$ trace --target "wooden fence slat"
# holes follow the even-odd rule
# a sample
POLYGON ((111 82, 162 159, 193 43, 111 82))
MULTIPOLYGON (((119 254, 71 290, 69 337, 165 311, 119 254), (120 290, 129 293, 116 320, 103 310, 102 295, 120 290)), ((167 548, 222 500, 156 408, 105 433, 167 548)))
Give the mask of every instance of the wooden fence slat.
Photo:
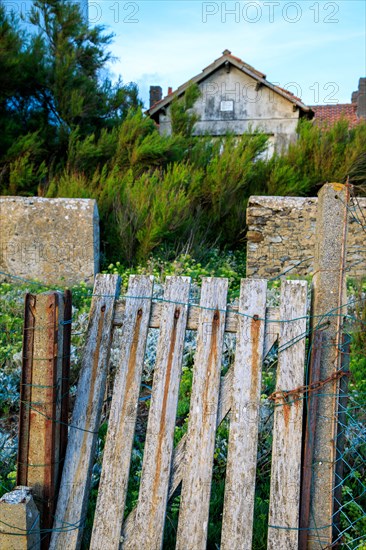
MULTIPOLYGON (((274 415, 270 498, 268 540, 268 550, 284 549, 289 550, 298 550, 298 541, 301 460, 302 424, 303 404, 302 395, 296 396, 287 399, 283 397, 276 399, 274 415)), ((304 384, 304 370, 306 315, 307 283, 303 281, 283 281, 281 287, 281 294, 280 317, 281 321, 280 348, 278 363, 276 391, 292 390, 304 384)))
POLYGON ((128 482, 131 456, 137 413, 137 409, 149 322, 153 284, 153 278, 148 276, 130 276, 128 290, 128 297, 125 308, 121 339, 121 356, 115 379, 106 441, 104 450, 102 471, 100 481, 91 544, 92 550, 109 550, 118 549, 120 543, 123 518, 128 482))
POLYGON ((226 300, 228 283, 226 279, 208 278, 203 279, 200 304, 201 308, 197 339, 197 346, 194 365, 186 450, 185 464, 177 536, 177 550, 202 550, 206 548, 210 493, 217 418, 222 352, 225 323, 226 300))
POLYGON ((164 298, 170 302, 164 303, 161 311, 160 334, 157 349, 157 354, 153 382, 151 401, 149 412, 138 503, 136 508, 134 528, 130 539, 124 541, 123 546, 124 550, 132 550, 139 548, 155 550, 161 548, 163 536, 174 436, 175 424, 186 327, 188 306, 179 305, 189 301, 190 277, 168 277, 165 285, 164 298))
POLYGON ((245 548, 251 548, 253 523, 257 454, 259 414, 260 408, 262 359, 263 355, 267 281, 259 279, 242 280, 239 307, 239 312, 246 316, 238 316, 238 327, 235 360, 233 367, 232 400, 231 404, 230 423, 223 518, 221 541, 221 550, 241 550, 245 548))
POLYGON ((62 477, 50 547, 51 550, 59 550, 63 548, 72 550, 80 547, 85 520, 92 468, 105 389, 109 354, 113 327, 114 305, 119 292, 120 280, 117 275, 97 275, 94 287, 94 294, 91 306, 85 347, 83 353, 82 363, 76 398, 70 427, 69 438, 62 477))
MULTIPOLYGON (((237 333, 238 315, 237 316, 238 306, 230 306, 226 313, 225 326, 225 332, 233 333, 237 333)), ((267 331, 268 338, 271 340, 272 336, 278 328, 278 324, 274 321, 278 321, 279 307, 268 307, 266 311, 266 318, 272 322, 268 322, 267 331)), ((187 330, 197 330, 199 324, 200 312, 200 307, 197 305, 190 305, 188 311, 187 330)), ((163 307, 163 303, 159 302, 153 302, 152 304, 149 325, 150 328, 160 328, 161 311, 163 307)), ((114 326, 122 326, 124 317, 124 313, 126 305, 126 300, 122 298, 117 301, 114 319, 114 326)))
MULTIPOLYGON (((170 499, 182 480, 185 456, 186 438, 188 436, 184 435, 174 450, 170 477, 169 492, 168 498, 170 499)), ((217 419, 217 426, 219 426, 230 410, 231 402, 231 394, 233 370, 231 367, 226 374, 221 378, 217 419)), ((269 318, 271 322, 266 323, 265 349, 270 350, 276 341, 278 337, 277 331, 280 325, 278 322, 279 316, 279 308, 267 308, 267 312, 266 319, 269 318)), ((134 520, 135 510, 132 510, 125 522, 123 528, 123 537, 130 538, 134 528, 134 520)), ((195 327, 197 329, 198 323, 198 319, 195 327)), ((191 329, 195 328, 191 325, 191 329)))

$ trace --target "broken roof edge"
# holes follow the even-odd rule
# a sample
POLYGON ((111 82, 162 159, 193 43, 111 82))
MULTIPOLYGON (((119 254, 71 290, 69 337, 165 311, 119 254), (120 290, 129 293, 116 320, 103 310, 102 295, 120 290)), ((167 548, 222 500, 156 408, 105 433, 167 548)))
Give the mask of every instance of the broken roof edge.
POLYGON ((231 64, 261 84, 269 88, 276 93, 289 101, 303 111, 310 114, 314 113, 311 107, 305 105, 302 101, 289 91, 273 84, 266 80, 266 75, 258 71, 240 59, 232 55, 229 50, 224 50, 223 55, 205 68, 198 74, 180 86, 174 91, 159 101, 155 103, 152 107, 144 112, 151 116, 155 115, 163 108, 170 104, 172 100, 183 95, 187 88, 192 84, 201 82, 228 61, 231 64))

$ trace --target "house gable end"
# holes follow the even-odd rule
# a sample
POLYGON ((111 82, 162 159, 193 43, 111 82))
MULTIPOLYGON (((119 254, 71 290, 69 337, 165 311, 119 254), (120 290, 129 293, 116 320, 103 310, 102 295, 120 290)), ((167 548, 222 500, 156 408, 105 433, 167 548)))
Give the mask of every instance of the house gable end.
POLYGON ((151 107, 147 112, 154 120, 158 121, 160 111, 168 107, 174 98, 181 97, 189 86, 194 83, 199 84, 208 79, 211 75, 224 68, 226 72, 230 73, 231 68, 235 68, 247 75, 257 82, 259 88, 262 86, 269 88, 275 94, 279 95, 303 111, 312 114, 311 109, 302 103, 300 99, 296 97, 290 92, 272 84, 266 80, 266 75, 258 71, 230 53, 226 53, 208 66, 200 73, 179 87, 175 91, 164 98, 151 107))
MULTIPOLYGON (((195 135, 203 135, 220 136, 229 133, 240 136, 244 133, 257 130, 272 136, 281 134, 287 142, 288 136, 295 134, 299 116, 299 112, 288 99, 274 93, 272 89, 264 86, 258 87, 256 79, 234 66, 230 66, 230 72, 223 64, 198 83, 202 95, 196 100, 193 110, 198 116, 198 120, 195 125, 195 135)), ((171 134, 170 103, 164 111, 160 110, 159 119, 160 133, 171 134)))

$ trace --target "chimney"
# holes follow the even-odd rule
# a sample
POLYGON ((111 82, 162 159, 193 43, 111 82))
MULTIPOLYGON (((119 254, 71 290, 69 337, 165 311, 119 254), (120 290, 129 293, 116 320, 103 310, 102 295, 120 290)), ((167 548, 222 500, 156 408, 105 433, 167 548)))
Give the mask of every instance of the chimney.
POLYGON ((351 99, 351 103, 353 104, 357 104, 358 95, 359 95, 358 91, 354 91, 352 94, 351 99))
POLYGON ((159 86, 150 86, 149 99, 149 108, 152 108, 154 104, 161 100, 162 98, 162 88, 159 86))
POLYGON ((172 94, 172 90, 173 92, 172 88, 173 87, 168 87, 168 95, 172 94))
POLYGON ((359 86, 357 98, 357 116, 360 118, 366 119, 366 78, 364 77, 359 79, 359 86))

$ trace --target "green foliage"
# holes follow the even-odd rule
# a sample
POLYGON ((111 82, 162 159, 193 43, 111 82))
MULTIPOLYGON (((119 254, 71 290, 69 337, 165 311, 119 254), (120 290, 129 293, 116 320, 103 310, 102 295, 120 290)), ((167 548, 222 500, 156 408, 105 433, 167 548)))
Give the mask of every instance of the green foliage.
POLYGON ((87 27, 75 3, 64 0, 34 0, 31 19, 37 33, 29 34, 0 6, 0 69, 5 76, 0 85, 0 185, 1 193, 38 194, 53 197, 91 197, 97 200, 100 213, 103 252, 108 262, 121 261, 129 266, 144 261, 159 248, 174 251, 176 256, 183 252, 199 257, 209 248, 216 247, 232 249, 244 245, 246 228, 245 211, 249 196, 254 194, 289 195, 313 195, 325 181, 346 181, 348 175, 361 194, 365 189, 365 162, 366 122, 361 122, 351 129, 346 121, 341 121, 329 128, 315 126, 311 121, 301 120, 298 129, 298 139, 286 153, 265 160, 268 137, 252 129, 242 136, 195 136, 195 128, 198 118, 194 108, 200 94, 198 86, 192 83, 182 96, 173 99, 170 109, 173 132, 171 136, 161 135, 152 119, 142 114, 135 85, 124 86, 120 80, 115 84, 101 76, 110 57, 108 47, 112 38, 99 26, 87 27))
POLYGON ((228 299, 233 300, 239 296, 240 284, 241 279, 245 277, 245 271, 246 263, 245 252, 241 250, 222 252, 217 247, 206 251, 200 262, 195 259, 195 258, 188 254, 181 254, 176 258, 168 254, 168 259, 164 251, 160 251, 151 256, 148 261, 141 262, 138 266, 126 267, 123 263, 119 262, 109 264, 103 273, 119 274, 122 280, 122 292, 127 290, 128 279, 131 274, 144 274, 153 275, 157 283, 164 283, 166 276, 179 275, 187 276, 191 277, 192 284, 200 286, 202 281, 202 277, 223 277, 228 278, 229 284, 228 299))
MULTIPOLYGON (((366 514, 365 516, 366 504, 365 487, 364 483, 366 474, 366 443, 358 448, 358 454, 355 460, 351 456, 351 471, 346 482, 342 488, 342 511, 340 515, 340 520, 341 528, 345 531, 344 536, 344 542, 352 544, 357 540, 357 548, 366 548, 366 514)), ((356 546, 349 546, 352 548, 356 548, 356 546)))
POLYGON ((195 124, 199 121, 199 117, 193 110, 193 106, 201 94, 199 88, 196 84, 190 84, 186 90, 182 98, 177 97, 172 101, 170 111, 172 130, 174 134, 189 137, 192 135, 195 124))
POLYGON ((310 121, 302 119, 299 124, 298 131, 298 140, 290 146, 288 152, 282 156, 277 155, 269 162, 270 174, 272 179, 270 193, 280 194, 293 194, 294 191, 303 194, 316 193, 319 187, 325 183, 334 181, 344 183, 350 175, 350 182, 360 187, 361 192, 366 175, 364 159, 366 139, 366 123, 362 122, 351 129, 347 120, 341 120, 328 127, 322 127, 315 125, 310 121), (280 193, 278 191, 278 185, 282 188, 280 193))
POLYGON ((105 244, 105 255, 109 261, 121 260, 128 265, 147 259, 151 253, 163 247, 167 250, 174 250, 176 255, 183 251, 192 253, 197 257, 213 246, 235 248, 244 244, 246 227, 245 214, 248 197, 255 194, 306 195, 316 193, 320 184, 328 180, 345 181, 348 174, 352 174, 352 167, 357 166, 360 175, 360 159, 366 143, 365 122, 350 130, 343 120, 329 130, 320 129, 307 121, 299 123, 299 140, 283 156, 275 155, 267 161, 262 158, 267 146, 267 137, 254 131, 239 137, 229 135, 217 138, 187 136, 180 133, 169 136, 160 135, 152 120, 138 112, 131 112, 117 129, 106 131, 97 138, 93 135, 82 139, 77 132, 72 135, 68 165, 61 175, 54 177, 48 190, 48 196, 89 196, 97 199, 101 216, 102 238, 105 244))
POLYGON ((357 391, 358 400, 362 403, 366 403, 366 280, 361 281, 351 281, 349 287, 354 292, 353 297, 355 305, 354 310, 354 321, 349 328, 351 345, 350 370, 352 374, 351 382, 351 386, 356 393, 357 391))
POLYGON ((3 76, 0 87, 0 188, 2 193, 43 194, 52 173, 58 174, 68 165, 69 169, 80 170, 94 168, 111 157, 115 150, 115 140, 113 130, 126 115, 130 107, 138 107, 137 87, 132 84, 124 86, 120 80, 113 86, 108 78, 100 78, 110 57, 107 47, 113 36, 104 34, 104 28, 99 26, 88 27, 84 21, 77 4, 66 0, 34 0, 29 22, 35 27, 35 33, 27 32, 12 15, 7 14, 4 6, 0 3, 0 70, 3 76), (85 161, 76 163, 75 155, 85 161), (103 129, 112 131, 107 134, 103 129))

